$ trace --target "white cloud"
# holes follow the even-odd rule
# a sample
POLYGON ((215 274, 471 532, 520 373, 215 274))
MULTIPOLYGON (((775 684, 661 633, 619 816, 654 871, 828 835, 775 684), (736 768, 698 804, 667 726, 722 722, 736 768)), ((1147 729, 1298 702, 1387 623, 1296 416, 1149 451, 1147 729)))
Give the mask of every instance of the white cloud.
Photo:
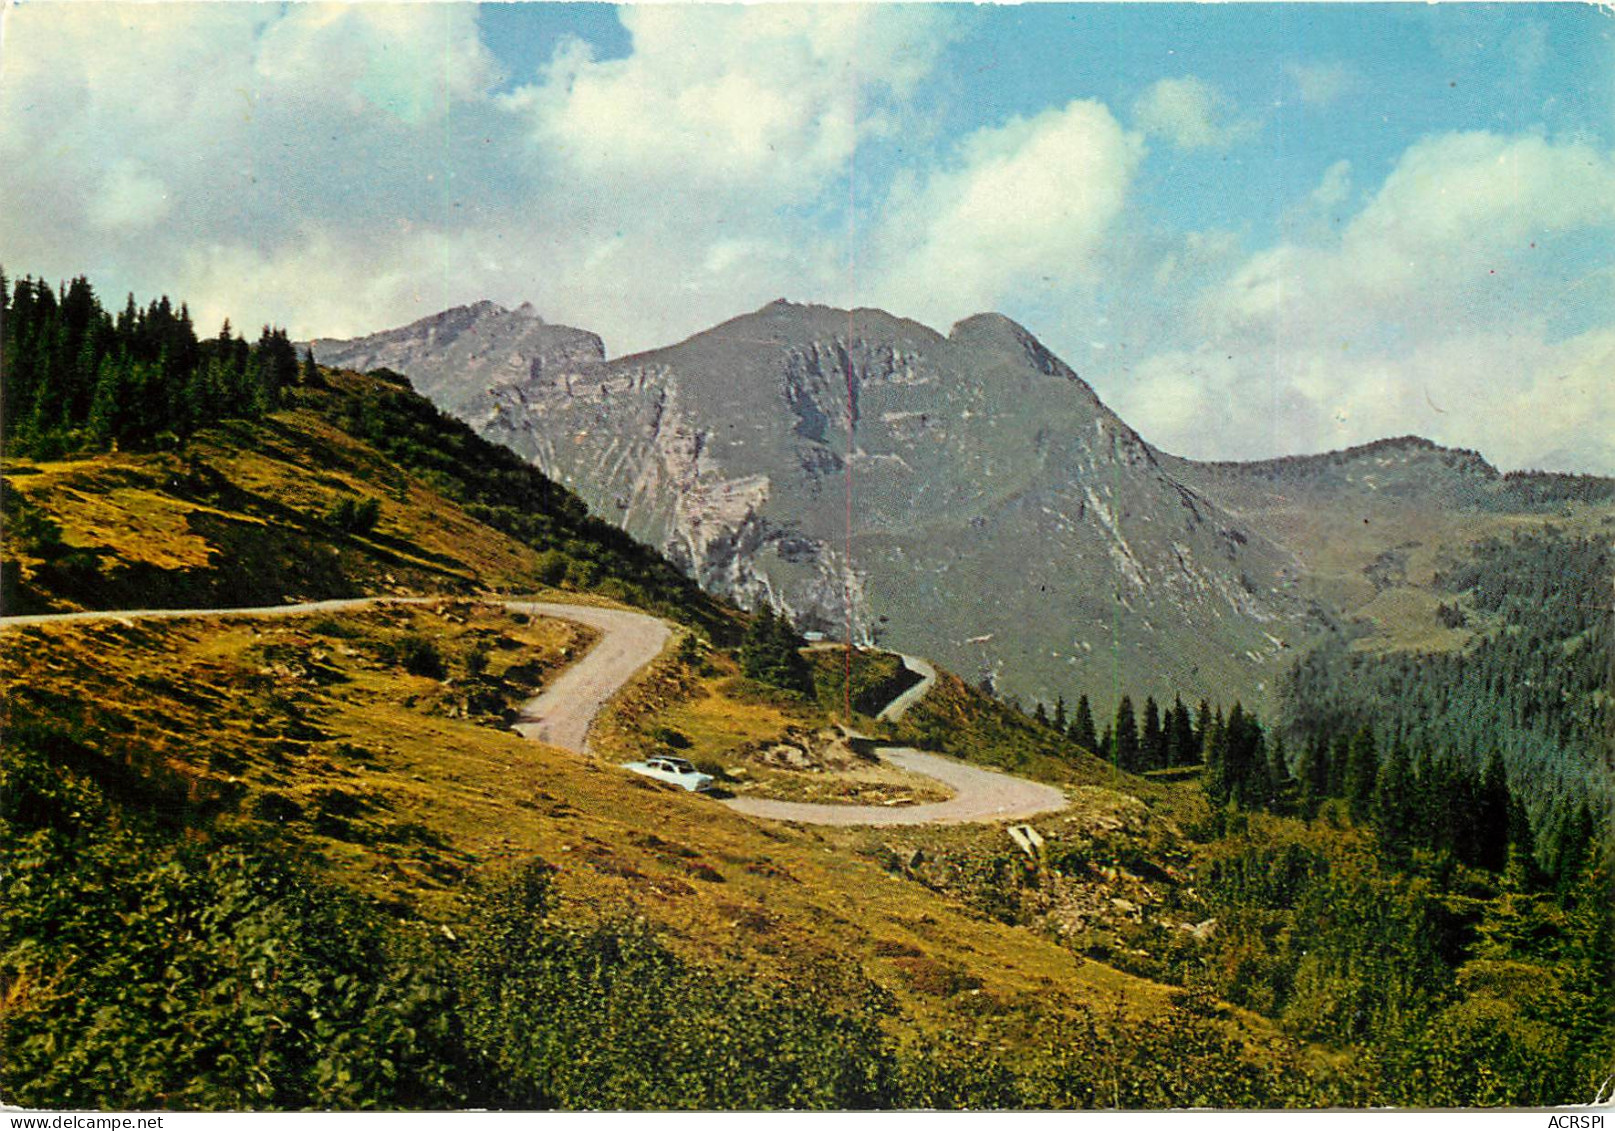
POLYGON ((1229 110, 1226 99, 1212 86, 1193 76, 1159 80, 1146 90, 1134 106, 1134 124, 1145 133, 1162 136, 1181 149, 1213 148, 1222 149, 1255 136, 1260 128, 1258 123, 1248 120, 1228 120, 1229 110))
MULTIPOLYGON (((307 288, 282 308, 232 307, 238 322, 300 321, 327 301, 339 308, 360 292, 377 256, 403 254, 415 233, 449 219, 444 170, 460 163, 460 154, 445 149, 444 116, 476 114, 497 71, 477 36, 474 10, 466 6, 186 5, 85 3, 14 8, 8 12, 0 94, 0 184, 8 201, 52 201, 51 206, 0 210, 0 240, 11 267, 59 277, 84 271, 109 290, 167 291, 207 305, 246 300, 252 280, 223 278, 220 292, 204 296, 188 266, 219 254, 272 259, 294 257, 313 231, 363 233, 349 283, 326 295, 307 288)), ((504 117, 485 106, 484 120, 504 117)))
POLYGON ((534 144, 573 174, 604 179, 614 191, 644 186, 662 195, 767 190, 777 202, 811 199, 844 166, 860 139, 890 129, 892 109, 930 69, 945 42, 948 16, 933 9, 852 5, 809 7, 774 5, 712 6, 630 5, 619 13, 634 42, 628 58, 598 60, 577 40, 553 59, 538 81, 514 91, 504 102, 530 119, 534 144))
POLYGON ((1316 208, 1323 210, 1336 208, 1347 200, 1351 187, 1351 166, 1348 160, 1340 160, 1331 165, 1326 171, 1319 184, 1310 195, 1309 200, 1316 208))
POLYGON ((1347 338, 1414 323, 1459 325, 1497 317, 1528 321, 1555 307, 1564 282, 1545 264, 1562 262, 1540 253, 1543 246, 1583 229, 1608 230, 1615 221, 1615 158, 1582 141, 1551 142, 1544 138, 1476 132, 1444 135, 1421 141, 1407 151, 1376 194, 1331 244, 1281 244, 1256 254, 1208 299, 1214 323, 1230 331, 1282 324, 1286 333, 1347 338))
POLYGON ((171 208, 167 186, 135 160, 125 159, 115 163, 107 173, 88 205, 88 219, 94 227, 105 230, 139 230, 148 228, 159 221, 171 208))
POLYGON ((846 249, 814 226, 812 209, 841 202, 855 146, 912 126, 906 102, 948 41, 954 15, 934 7, 627 6, 619 12, 634 40, 627 58, 596 61, 575 40, 509 95, 494 94, 499 75, 470 5, 83 4, 11 8, 0 85, 0 181, 7 199, 63 202, 47 209, 6 208, 0 218, 7 267, 58 277, 85 271, 111 293, 167 291, 247 325, 275 319, 306 335, 371 330, 478 297, 535 302, 548 317, 598 328, 616 350, 656 345, 781 294, 821 295, 839 277, 846 249))
MULTIPOLYGON (((1414 431, 1450 445, 1474 447, 1505 466, 1528 466, 1553 449, 1602 460, 1586 439, 1615 432, 1615 385, 1608 378, 1615 333, 1608 278, 1589 274, 1583 303, 1566 302, 1565 259, 1542 249, 1566 244, 1605 263, 1615 229, 1615 157, 1583 142, 1469 132, 1425 139, 1408 150, 1378 190, 1334 239, 1271 246, 1251 256, 1202 297, 1185 333, 1208 344, 1156 354, 1138 367, 1117 406, 1163 445, 1190 455, 1255 456, 1310 451, 1414 431)), ((1333 168, 1313 195, 1340 196, 1333 168)))
POLYGON ((1064 288, 1085 282, 1124 208, 1129 185, 1144 149, 1140 137, 1127 133, 1101 103, 1077 100, 1066 107, 974 133, 961 144, 957 162, 893 201, 879 233, 877 299, 910 315, 943 325, 963 315, 1000 307, 1024 289, 1064 288))
POLYGON ((1340 62, 1323 61, 1310 63, 1295 62, 1287 63, 1284 69, 1295 84, 1297 92, 1304 103, 1315 105, 1327 105, 1350 93, 1358 87, 1360 80, 1357 72, 1340 62))

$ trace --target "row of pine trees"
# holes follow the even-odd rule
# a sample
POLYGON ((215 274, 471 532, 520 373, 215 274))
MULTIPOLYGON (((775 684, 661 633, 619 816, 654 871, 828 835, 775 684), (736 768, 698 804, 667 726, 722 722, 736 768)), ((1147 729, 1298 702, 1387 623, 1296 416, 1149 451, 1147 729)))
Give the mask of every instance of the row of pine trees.
POLYGON ((227 419, 255 419, 281 406, 284 390, 299 383, 318 385, 320 379, 311 354, 300 360, 285 330, 265 325, 254 344, 235 334, 227 320, 216 337, 198 340, 187 305, 174 306, 166 295, 141 308, 131 294, 116 316, 103 308, 89 281, 81 276, 57 288, 27 276, 10 285, 0 269, 0 369, 5 375, 0 416, 6 448, 14 454, 49 459, 83 451, 151 448, 178 444, 202 427, 227 419))
POLYGON ((1416 850, 1501 874, 1507 871, 1524 886, 1563 889, 1574 883, 1593 852, 1601 830, 1587 800, 1571 801, 1542 819, 1545 843, 1539 844, 1521 792, 1510 781, 1501 758, 1494 753, 1478 770, 1473 762, 1395 743, 1382 751, 1369 727, 1335 731, 1312 730, 1293 762, 1282 733, 1271 735, 1257 715, 1236 702, 1227 715, 1202 700, 1194 718, 1179 698, 1164 712, 1147 697, 1141 723, 1127 694, 1121 697, 1114 721, 1096 738, 1090 701, 1084 694, 1069 717, 1062 697, 1051 714, 1039 703, 1032 718, 1128 772, 1204 765, 1203 788, 1212 806, 1316 820, 1332 800, 1331 814, 1372 829, 1389 862, 1406 866, 1416 850))
POLYGON ((1113 721, 1108 722, 1103 733, 1098 733, 1088 695, 1080 695, 1075 710, 1069 714, 1063 697, 1058 698, 1051 714, 1040 701, 1033 710, 1033 720, 1066 736, 1069 740, 1130 772, 1189 767, 1203 762, 1205 741, 1215 720, 1211 707, 1203 699, 1194 717, 1179 697, 1164 711, 1151 696, 1146 699, 1142 717, 1135 709, 1130 695, 1122 695, 1113 721))

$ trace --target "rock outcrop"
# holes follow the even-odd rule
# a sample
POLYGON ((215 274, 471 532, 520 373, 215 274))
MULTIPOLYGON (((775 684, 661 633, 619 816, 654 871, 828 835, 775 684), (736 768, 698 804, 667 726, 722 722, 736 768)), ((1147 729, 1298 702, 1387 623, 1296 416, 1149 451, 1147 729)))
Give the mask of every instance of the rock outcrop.
POLYGON ((603 360, 603 343, 594 333, 544 322, 529 303, 510 311, 487 300, 456 307, 392 330, 353 340, 316 339, 309 344, 322 364, 365 371, 384 367, 409 376, 415 388, 445 411, 463 418, 483 410, 496 389, 540 379, 554 368, 603 360))
POLYGON ((538 319, 481 305, 454 311, 320 358, 362 357, 407 373, 440 404, 578 491, 601 514, 666 552, 708 588, 751 606, 769 601, 801 626, 921 653, 1012 693, 1047 700, 1085 690, 1104 701, 1123 690, 1238 695, 1262 683, 1269 663, 1308 620, 1289 555, 1170 473, 1164 459, 1027 330, 999 314, 978 315, 957 323, 947 335, 877 310, 839 310, 780 301, 663 349, 606 362, 592 336, 540 339, 538 319), (524 351, 500 359, 494 349, 520 339, 524 351))

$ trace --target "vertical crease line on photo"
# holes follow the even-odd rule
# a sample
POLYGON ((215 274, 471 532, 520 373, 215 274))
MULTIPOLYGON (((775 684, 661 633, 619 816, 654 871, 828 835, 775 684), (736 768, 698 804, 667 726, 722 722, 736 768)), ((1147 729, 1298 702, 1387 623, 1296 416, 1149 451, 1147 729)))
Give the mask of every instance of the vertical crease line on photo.
POLYGON ((855 406, 853 358, 855 319, 853 298, 856 293, 857 250, 856 231, 856 181, 858 148, 857 121, 859 76, 854 68, 848 76, 849 104, 848 109, 852 128, 847 185, 847 260, 848 292, 847 335, 845 353, 846 405, 846 458, 844 479, 845 503, 845 534, 843 572, 843 594, 845 622, 845 639, 843 683, 843 716, 849 726, 852 722, 852 679, 854 636, 852 540, 855 406))

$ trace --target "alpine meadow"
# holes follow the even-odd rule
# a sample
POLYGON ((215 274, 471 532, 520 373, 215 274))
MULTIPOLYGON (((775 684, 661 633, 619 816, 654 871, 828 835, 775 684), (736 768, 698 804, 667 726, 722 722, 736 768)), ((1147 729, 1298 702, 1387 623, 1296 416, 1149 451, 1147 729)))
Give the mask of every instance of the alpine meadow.
POLYGON ((93 0, 0 9, 0 1101, 27 1112, 1550 1108, 1607 1101, 1615 1075, 1615 73, 1608 12, 1582 5, 142 3, 93 0))

